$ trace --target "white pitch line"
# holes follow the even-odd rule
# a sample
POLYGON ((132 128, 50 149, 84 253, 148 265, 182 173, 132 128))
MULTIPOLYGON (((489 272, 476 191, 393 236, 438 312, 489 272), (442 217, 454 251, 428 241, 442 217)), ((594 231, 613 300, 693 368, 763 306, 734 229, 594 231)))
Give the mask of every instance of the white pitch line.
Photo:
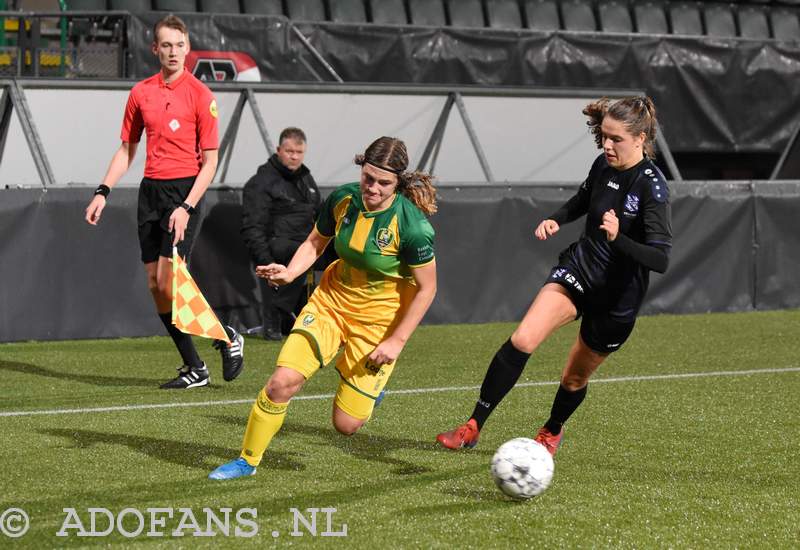
MULTIPOLYGON (((220 406, 252 403, 254 399, 239 399, 237 400, 205 401, 199 402, 132 405, 88 408, 36 410, 0 412, 0 417, 10 417, 112 412, 139 410, 215 406, 220 406)), ((591 384, 697 378, 769 374, 800 372, 800 367, 758 369, 734 371, 719 371, 705 372, 601 378, 592 380, 591 384)), ((479 384, 471 386, 461 386, 387 390, 386 394, 416 394, 480 390, 479 384)), ((515 387, 534 387, 556 385, 558 381, 519 382, 515 387)), ((292 400, 315 400, 332 398, 335 394, 317 394, 319 395, 297 396, 292 400)))

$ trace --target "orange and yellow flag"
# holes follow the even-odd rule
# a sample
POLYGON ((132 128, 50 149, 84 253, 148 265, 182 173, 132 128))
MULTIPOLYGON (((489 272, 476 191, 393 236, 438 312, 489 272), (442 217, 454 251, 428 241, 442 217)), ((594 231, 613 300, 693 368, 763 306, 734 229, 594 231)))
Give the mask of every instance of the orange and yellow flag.
POLYGON ((229 338, 222 325, 204 297, 190 274, 183 258, 177 253, 177 249, 173 249, 172 267, 173 281, 172 324, 185 333, 222 340, 230 344, 229 338))

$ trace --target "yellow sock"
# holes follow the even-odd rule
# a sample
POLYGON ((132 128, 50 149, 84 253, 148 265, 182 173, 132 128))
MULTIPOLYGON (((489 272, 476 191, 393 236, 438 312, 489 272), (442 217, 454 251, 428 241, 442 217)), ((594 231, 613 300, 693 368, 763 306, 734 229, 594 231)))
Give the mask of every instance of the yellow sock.
POLYGON ((252 466, 258 466, 271 440, 281 427, 284 420, 289 403, 274 403, 268 398, 266 391, 262 389, 252 407, 244 437, 241 456, 252 466))

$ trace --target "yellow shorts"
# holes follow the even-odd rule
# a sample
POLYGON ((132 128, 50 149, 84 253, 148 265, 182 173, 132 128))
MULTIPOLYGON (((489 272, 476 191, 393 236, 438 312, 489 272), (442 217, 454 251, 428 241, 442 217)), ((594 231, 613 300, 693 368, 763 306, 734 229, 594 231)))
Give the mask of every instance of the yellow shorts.
POLYGON ((393 370, 395 362, 379 366, 370 362, 368 357, 385 337, 389 327, 363 324, 345 319, 338 313, 312 299, 299 314, 290 335, 282 348, 277 361, 278 366, 290 368, 300 373, 307 379, 331 361, 344 344, 344 350, 336 362, 336 369, 341 377, 335 400, 336 406, 349 415, 363 421, 370 417, 376 399, 386 384, 393 370))

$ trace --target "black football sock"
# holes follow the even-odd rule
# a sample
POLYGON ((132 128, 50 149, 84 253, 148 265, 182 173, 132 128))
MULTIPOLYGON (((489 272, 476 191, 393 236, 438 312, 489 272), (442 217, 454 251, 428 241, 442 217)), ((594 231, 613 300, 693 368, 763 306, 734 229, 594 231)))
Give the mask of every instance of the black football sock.
POLYGON ((173 325, 171 320, 172 312, 159 314, 159 317, 166 328, 174 343, 182 359, 183 363, 191 368, 201 368, 203 364, 199 357, 190 335, 182 332, 173 325))
POLYGON ((486 420, 495 408, 516 383, 524 369, 525 365, 531 354, 516 349, 509 338, 500 348, 492 360, 484 378, 480 392, 480 397, 471 416, 477 423, 479 429, 481 429, 486 420))
POLYGON ((556 435, 560 433, 563 425, 579 406, 585 398, 588 388, 588 384, 582 388, 574 391, 568 390, 560 385, 555 397, 551 410, 550 417, 544 426, 553 434, 556 435))

